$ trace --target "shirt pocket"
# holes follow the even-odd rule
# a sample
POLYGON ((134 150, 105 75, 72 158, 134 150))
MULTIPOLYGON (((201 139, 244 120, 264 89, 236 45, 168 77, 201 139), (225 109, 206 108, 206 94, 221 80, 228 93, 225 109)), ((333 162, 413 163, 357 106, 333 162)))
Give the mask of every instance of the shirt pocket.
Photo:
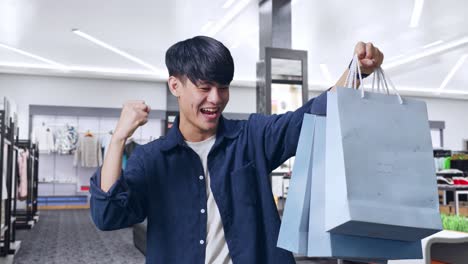
POLYGON ((246 203, 252 205, 256 205, 257 201, 257 185, 256 168, 253 161, 231 172, 233 196, 235 200, 246 203))

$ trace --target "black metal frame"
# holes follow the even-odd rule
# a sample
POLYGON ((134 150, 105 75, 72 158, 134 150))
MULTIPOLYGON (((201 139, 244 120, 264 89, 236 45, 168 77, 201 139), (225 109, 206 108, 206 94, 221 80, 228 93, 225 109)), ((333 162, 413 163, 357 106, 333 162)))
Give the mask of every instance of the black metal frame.
POLYGON ((30 229, 34 226, 34 222, 38 221, 37 201, 38 191, 38 176, 39 156, 38 145, 33 143, 29 140, 18 140, 17 143, 18 148, 28 149, 29 155, 27 163, 28 184, 28 192, 26 202, 26 210, 22 211, 17 210, 16 215, 16 229, 30 229))
POLYGON ((17 205, 17 201, 19 177, 20 174, 19 171, 18 159, 20 154, 18 146, 19 134, 19 129, 20 128, 16 127, 16 134, 14 142, 14 156, 16 157, 14 167, 15 165, 15 173, 14 178, 15 180, 13 196, 13 209, 12 213, 13 217, 12 223, 11 242, 14 243, 16 242, 16 225, 17 205))
POLYGON ((308 77, 307 73, 308 67, 307 58, 307 51, 267 47, 265 49, 265 56, 264 61, 257 62, 257 113, 271 114, 271 86, 273 83, 284 84, 297 84, 302 86, 302 103, 305 104, 308 100, 308 77), (281 59, 297 61, 301 61, 301 76, 289 76, 292 77, 301 77, 290 79, 291 78, 279 79, 277 78, 273 79, 272 72, 272 59, 281 59))
MULTIPOLYGON (((0 184, 2 184, 5 176, 6 184, 7 197, 3 205, 3 198, 1 207, 4 206, 4 215, 0 214, 0 219, 4 220, 4 226, 1 230, 3 235, 2 243, 0 247, 0 256, 4 257, 9 254, 14 254, 15 250, 11 248, 11 242, 15 243, 16 235, 16 216, 15 218, 16 210, 16 199, 17 183, 16 179, 17 163, 17 156, 18 150, 15 145, 18 135, 18 130, 13 119, 7 116, 7 111, 1 109, 0 114, 0 144, 1 148, 0 161, 0 184), (4 168, 5 160, 6 158, 6 175, 3 174, 4 168), (15 175, 13 175, 13 171, 15 171, 15 175), (13 182, 15 186, 12 188, 13 182), (12 201, 13 203, 13 209, 12 206, 12 201)), ((3 188, 0 188, 0 198, 3 197, 3 188)))

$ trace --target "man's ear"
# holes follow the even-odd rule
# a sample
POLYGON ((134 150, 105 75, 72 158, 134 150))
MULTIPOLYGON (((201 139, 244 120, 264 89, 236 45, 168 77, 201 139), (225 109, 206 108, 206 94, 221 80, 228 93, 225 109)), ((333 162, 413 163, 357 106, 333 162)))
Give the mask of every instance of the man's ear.
POLYGON ((168 80, 168 86, 170 91, 175 97, 179 97, 180 95, 180 90, 182 85, 179 79, 173 76, 170 76, 168 80))

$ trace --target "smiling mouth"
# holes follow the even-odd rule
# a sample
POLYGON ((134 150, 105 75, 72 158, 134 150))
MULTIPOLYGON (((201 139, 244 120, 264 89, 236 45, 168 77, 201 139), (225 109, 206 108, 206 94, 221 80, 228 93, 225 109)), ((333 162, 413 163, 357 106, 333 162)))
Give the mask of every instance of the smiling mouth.
POLYGON ((201 108, 200 110, 203 114, 207 115, 214 116, 218 114, 220 110, 218 107, 214 107, 216 108, 201 108))

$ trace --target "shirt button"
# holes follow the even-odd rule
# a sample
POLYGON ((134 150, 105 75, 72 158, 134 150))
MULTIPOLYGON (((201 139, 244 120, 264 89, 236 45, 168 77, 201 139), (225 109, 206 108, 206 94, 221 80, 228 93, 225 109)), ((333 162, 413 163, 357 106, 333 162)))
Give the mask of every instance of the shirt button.
POLYGON ((206 242, 204 240, 200 240, 200 244, 202 245, 206 242))
POLYGON ((201 174, 199 177, 200 180, 203 180, 204 178, 203 174, 202 176, 201 174))
POLYGON ((200 211, 203 215, 205 213, 205 209, 201 209, 200 211))

